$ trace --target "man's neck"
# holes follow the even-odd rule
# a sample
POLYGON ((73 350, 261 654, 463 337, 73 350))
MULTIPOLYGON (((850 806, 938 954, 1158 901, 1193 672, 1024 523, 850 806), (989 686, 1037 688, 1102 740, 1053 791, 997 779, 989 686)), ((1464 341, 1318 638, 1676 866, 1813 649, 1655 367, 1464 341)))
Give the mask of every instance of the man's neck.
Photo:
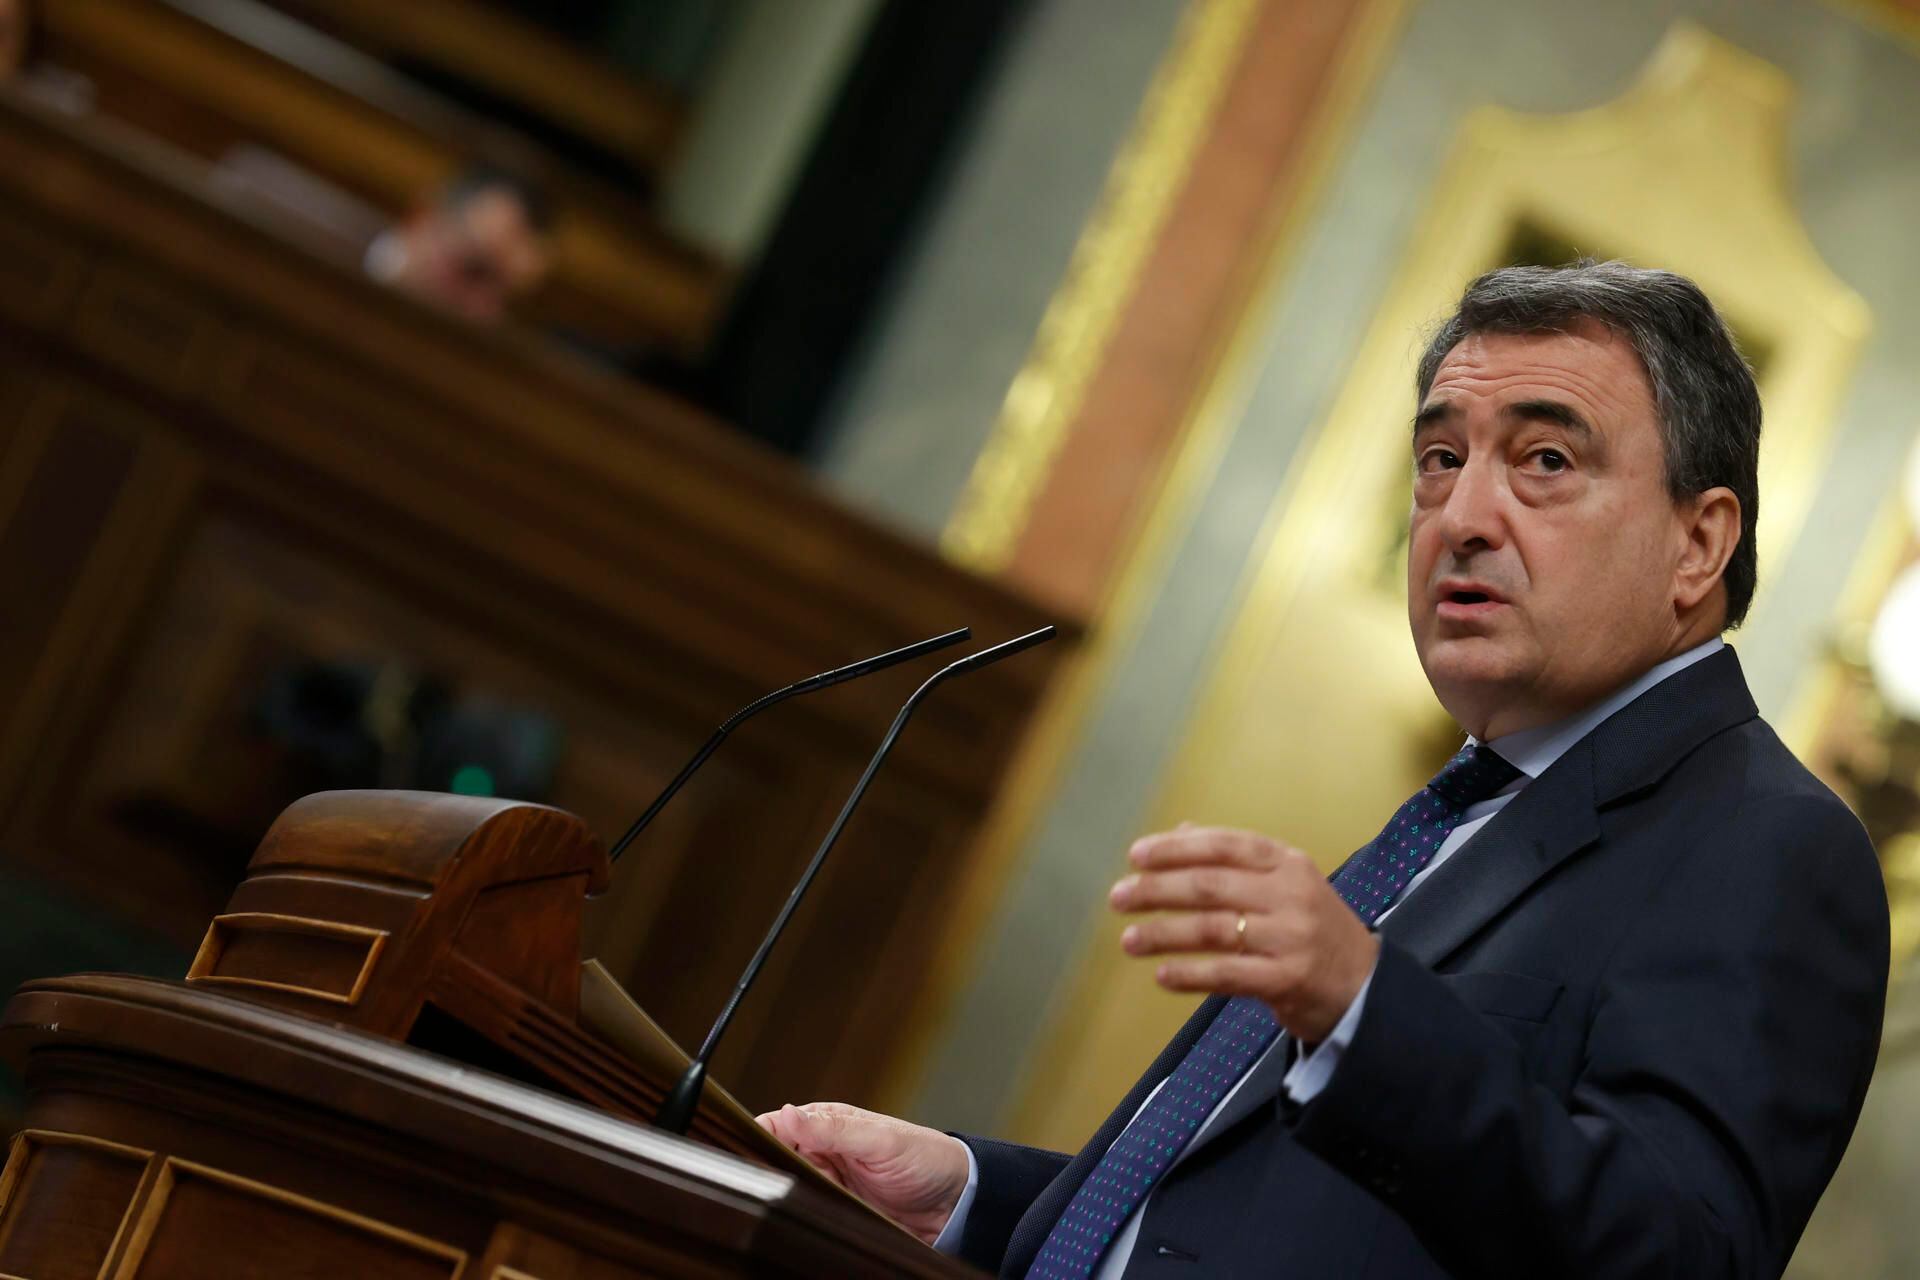
POLYGON ((1484 739, 1487 745, 1530 776, 1536 776, 1567 750, 1606 719, 1667 678, 1719 651, 1725 644, 1717 634, 1682 652, 1662 660, 1605 696, 1572 713, 1546 723, 1484 739))

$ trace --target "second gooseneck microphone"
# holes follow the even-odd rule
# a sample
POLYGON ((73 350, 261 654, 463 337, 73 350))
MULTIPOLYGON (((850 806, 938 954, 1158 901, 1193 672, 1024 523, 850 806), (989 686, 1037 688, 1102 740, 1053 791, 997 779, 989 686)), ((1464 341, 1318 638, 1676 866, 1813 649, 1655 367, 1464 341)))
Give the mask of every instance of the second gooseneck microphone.
POLYGON ((693 1060, 665 1098, 655 1121, 655 1126, 676 1133, 685 1133, 695 1114, 704 1087, 707 1065, 738 1007, 866 791, 917 706, 935 687, 951 678, 974 671, 1053 638, 1056 628, 1048 626, 972 654, 936 672, 907 699, 748 965, 693 1060))

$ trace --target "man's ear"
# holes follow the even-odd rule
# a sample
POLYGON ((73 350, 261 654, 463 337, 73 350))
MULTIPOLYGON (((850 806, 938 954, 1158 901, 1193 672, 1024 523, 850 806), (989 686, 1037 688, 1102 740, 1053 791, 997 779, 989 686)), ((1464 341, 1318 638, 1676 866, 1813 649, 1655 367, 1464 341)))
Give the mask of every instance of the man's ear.
POLYGON ((1706 598, 1720 581, 1743 532, 1743 520, 1738 497, 1725 486, 1709 489, 1682 502, 1679 512, 1686 540, 1674 572, 1674 601, 1680 612, 1690 611, 1706 598))

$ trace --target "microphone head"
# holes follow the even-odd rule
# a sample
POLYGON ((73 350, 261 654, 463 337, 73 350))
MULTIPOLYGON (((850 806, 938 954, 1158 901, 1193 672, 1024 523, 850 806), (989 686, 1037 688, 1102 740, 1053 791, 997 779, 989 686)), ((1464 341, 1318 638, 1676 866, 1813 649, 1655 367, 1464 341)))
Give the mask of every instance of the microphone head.
POLYGON ((1012 655, 1050 640, 1057 634, 1057 628, 1050 624, 1031 632, 980 651, 959 660, 949 666, 945 671, 957 674, 991 664, 1012 655))
POLYGON ((963 626, 954 630, 808 678, 792 688, 794 692, 809 692, 873 673, 971 638, 971 628, 963 626))

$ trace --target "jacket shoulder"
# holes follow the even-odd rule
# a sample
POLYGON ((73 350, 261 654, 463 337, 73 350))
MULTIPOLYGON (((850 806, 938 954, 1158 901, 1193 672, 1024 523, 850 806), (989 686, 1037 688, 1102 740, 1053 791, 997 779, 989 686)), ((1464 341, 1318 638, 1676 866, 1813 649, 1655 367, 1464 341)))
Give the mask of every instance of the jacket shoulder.
POLYGON ((1866 830, 1850 807, 1794 755, 1765 721, 1755 717, 1714 737, 1674 772, 1674 797, 1693 811, 1693 831, 1702 835, 1701 848, 1727 873, 1762 882, 1776 877, 1805 886, 1811 877, 1828 893, 1841 893, 1876 914, 1885 912, 1885 888, 1877 857, 1866 830))

